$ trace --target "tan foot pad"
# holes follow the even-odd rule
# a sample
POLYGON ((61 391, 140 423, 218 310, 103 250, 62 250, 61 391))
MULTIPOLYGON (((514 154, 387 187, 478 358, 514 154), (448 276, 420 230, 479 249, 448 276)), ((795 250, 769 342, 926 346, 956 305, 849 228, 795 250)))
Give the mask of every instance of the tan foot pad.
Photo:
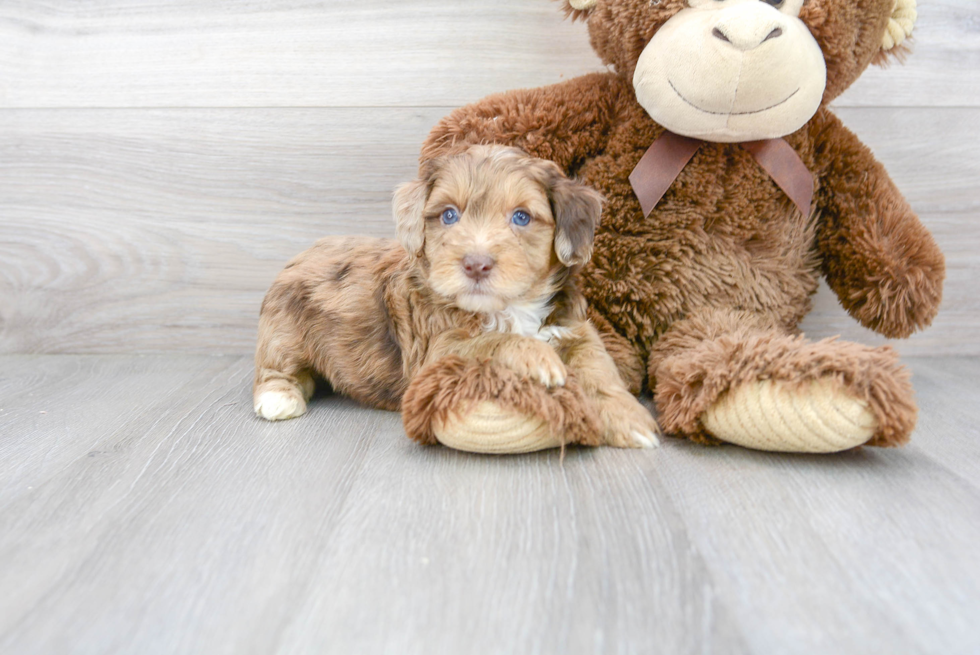
POLYGON ((499 406, 491 402, 479 402, 462 418, 451 414, 444 424, 434 423, 433 431, 438 441, 445 445, 459 450, 478 453, 499 454, 509 453, 516 454, 532 452, 561 446, 561 441, 549 431, 547 424, 539 418, 502 410, 499 406))
POLYGON ((701 417, 702 423, 711 434, 724 441, 754 449, 785 452, 828 453, 837 452, 859 446, 870 441, 878 424, 866 403, 848 394, 834 380, 822 379, 801 387, 774 381, 761 381, 742 385, 722 395, 701 417))

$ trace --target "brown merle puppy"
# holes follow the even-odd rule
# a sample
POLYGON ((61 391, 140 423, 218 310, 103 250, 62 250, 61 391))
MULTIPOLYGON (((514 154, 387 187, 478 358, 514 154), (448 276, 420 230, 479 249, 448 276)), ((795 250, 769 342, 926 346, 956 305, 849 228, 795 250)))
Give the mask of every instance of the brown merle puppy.
POLYGON ((591 257, 594 231, 601 213, 601 197, 593 190, 566 177, 554 163, 530 157, 518 149, 495 146, 473 146, 464 152, 425 163, 418 180, 402 186, 395 193, 394 210, 400 242, 363 237, 325 238, 292 260, 274 282, 261 308, 253 402, 257 415, 272 421, 302 416, 314 388, 314 374, 321 376, 337 391, 373 407, 396 411, 410 381, 424 365, 449 355, 493 361, 547 387, 562 386, 571 367, 581 388, 595 400, 603 428, 602 443, 622 447, 655 446, 657 426, 649 412, 630 394, 594 328, 586 318, 586 302, 574 283, 575 271, 591 257))

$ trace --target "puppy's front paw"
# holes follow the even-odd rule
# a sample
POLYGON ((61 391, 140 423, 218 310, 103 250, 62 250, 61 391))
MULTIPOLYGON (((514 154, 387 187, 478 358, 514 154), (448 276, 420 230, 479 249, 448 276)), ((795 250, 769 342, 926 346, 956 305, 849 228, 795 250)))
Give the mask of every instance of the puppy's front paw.
POLYGON ((299 394, 279 391, 265 391, 258 395, 254 403, 254 409, 257 415, 269 421, 285 420, 301 416, 307 411, 306 401, 299 394))
POLYGON ((659 444, 658 436, 660 432, 659 427, 650 412, 631 396, 604 401, 601 408, 601 415, 604 427, 604 441, 606 445, 622 448, 656 448, 659 444))
POLYGON ((502 351, 496 356, 499 362, 519 375, 538 382, 549 388, 560 386, 564 386, 567 376, 567 370, 556 351, 549 345, 535 339, 525 338, 502 351))

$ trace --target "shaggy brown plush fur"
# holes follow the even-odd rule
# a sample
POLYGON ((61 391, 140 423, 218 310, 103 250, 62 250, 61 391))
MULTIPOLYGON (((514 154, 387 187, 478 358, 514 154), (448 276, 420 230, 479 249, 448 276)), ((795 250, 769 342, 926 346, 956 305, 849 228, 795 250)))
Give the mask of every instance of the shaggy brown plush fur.
POLYGON ((877 348, 831 339, 808 343, 802 336, 792 336, 774 327, 759 325, 754 316, 731 312, 723 314, 713 312, 690 317, 675 324, 670 333, 656 345, 650 360, 651 374, 656 381, 656 400, 664 430, 694 435, 701 431, 699 417, 723 392, 748 382, 765 379, 784 382, 799 388, 812 381, 830 378, 854 397, 866 402, 877 420, 877 428, 869 446, 895 446, 907 442, 917 414, 908 372, 899 365, 897 354, 889 347, 877 348))
POLYGON ((809 0, 800 15, 823 50, 829 78, 821 108, 807 124, 785 138, 815 177, 814 212, 804 217, 740 144, 704 143, 649 216, 644 217, 628 178, 647 149, 664 131, 637 102, 631 80, 637 58, 658 28, 688 4, 682 0, 601 0, 587 18, 593 47, 614 72, 591 74, 549 87, 498 94, 453 112, 434 128, 423 150, 423 160, 470 143, 510 143, 559 164, 569 174, 579 176, 601 191, 608 200, 591 262, 583 270, 583 287, 607 346, 625 378, 634 383, 644 370, 670 430, 699 439, 704 436, 696 417, 733 384, 777 374, 791 384, 830 375, 871 405, 881 427, 872 443, 887 446, 907 441, 916 417, 907 373, 897 364, 894 353, 832 341, 810 343, 796 335, 796 326, 808 311, 822 273, 849 313, 862 324, 888 337, 903 337, 930 324, 941 302, 944 259, 935 242, 872 154, 825 106, 851 85, 871 62, 883 60, 880 43, 894 0, 809 0))
POLYGON ((592 401, 579 384, 573 371, 563 387, 548 389, 488 360, 479 361, 450 356, 428 365, 413 380, 403 399, 403 418, 406 432, 410 438, 424 444, 436 444, 437 440, 433 431, 433 424, 445 422, 451 413, 466 413, 473 403, 488 398, 494 398, 499 406, 527 416, 534 416, 544 421, 565 443, 592 446, 601 445, 602 424, 592 401))

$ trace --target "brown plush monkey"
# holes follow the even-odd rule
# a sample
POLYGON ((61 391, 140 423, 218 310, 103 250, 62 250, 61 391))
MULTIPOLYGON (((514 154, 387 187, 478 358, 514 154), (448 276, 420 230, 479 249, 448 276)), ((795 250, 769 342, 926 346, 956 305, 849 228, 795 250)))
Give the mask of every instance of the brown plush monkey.
MULTIPOLYGON (((888 337, 905 337, 931 323, 940 303, 945 262, 934 241, 869 150, 827 108, 871 64, 903 52, 915 18, 914 0, 561 0, 567 14, 587 21, 593 47, 613 72, 586 75, 554 86, 495 95, 451 113, 433 130, 423 150, 423 160, 473 142, 512 144, 553 162, 601 191, 608 201, 596 239, 594 257, 582 273, 582 286, 591 304, 592 317, 623 375, 637 392, 645 381, 653 393, 664 430, 704 442, 726 441, 771 451, 833 452, 861 445, 892 446, 907 442, 917 417, 909 377, 893 350, 835 340, 809 341, 797 331, 822 274, 848 312, 860 323, 888 337)), ((497 412, 511 420, 517 410, 480 398, 482 426, 497 412)), ((455 412, 463 425, 472 403, 441 409, 455 412)), ((452 446, 457 427, 442 427, 439 439, 452 446)), ((545 432, 540 420, 526 421, 527 431, 545 432)))

